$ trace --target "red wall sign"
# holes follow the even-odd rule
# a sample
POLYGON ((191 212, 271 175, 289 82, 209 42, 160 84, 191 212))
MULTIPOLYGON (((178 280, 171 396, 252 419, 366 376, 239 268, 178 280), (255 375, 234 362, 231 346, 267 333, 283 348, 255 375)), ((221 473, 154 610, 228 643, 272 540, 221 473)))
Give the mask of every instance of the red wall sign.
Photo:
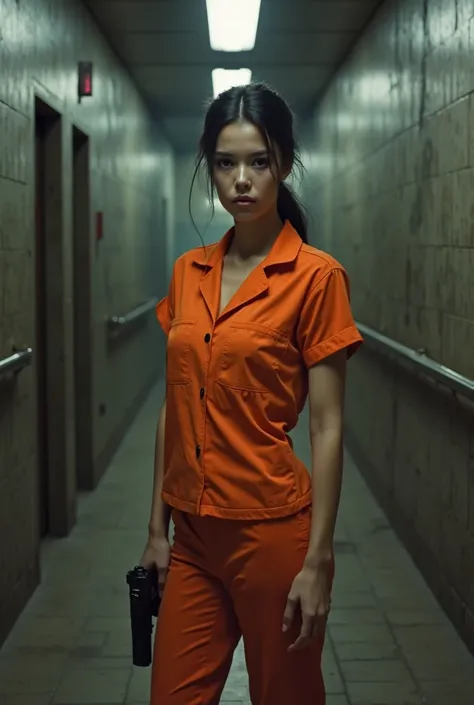
POLYGON ((103 212, 97 212, 96 215, 96 241, 99 241, 103 239, 103 212))
POLYGON ((93 93, 93 83, 92 79, 93 71, 93 66, 92 62, 85 62, 81 61, 78 65, 78 90, 79 98, 86 97, 91 97, 93 93))

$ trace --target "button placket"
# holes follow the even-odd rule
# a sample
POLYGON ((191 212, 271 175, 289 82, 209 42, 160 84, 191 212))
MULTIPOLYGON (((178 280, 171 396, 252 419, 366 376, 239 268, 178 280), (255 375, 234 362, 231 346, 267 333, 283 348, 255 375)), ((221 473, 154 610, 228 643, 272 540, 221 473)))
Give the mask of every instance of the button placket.
MULTIPOLYGON (((196 456, 197 460, 201 459, 202 451, 201 447, 198 443, 195 448, 196 456)), ((206 412, 205 405, 203 405, 203 439, 205 435, 206 417, 206 412)), ((207 332, 204 336, 204 341, 208 346, 212 339, 212 336, 210 332, 207 332)), ((204 401, 206 393, 205 385, 200 390, 199 393, 201 401, 204 401)), ((210 349, 208 349, 208 354, 207 367, 209 366, 210 360, 210 349)), ((204 488, 208 484, 204 475, 203 480, 204 488)), ((207 376, 206 374, 205 383, 207 383, 207 376)))

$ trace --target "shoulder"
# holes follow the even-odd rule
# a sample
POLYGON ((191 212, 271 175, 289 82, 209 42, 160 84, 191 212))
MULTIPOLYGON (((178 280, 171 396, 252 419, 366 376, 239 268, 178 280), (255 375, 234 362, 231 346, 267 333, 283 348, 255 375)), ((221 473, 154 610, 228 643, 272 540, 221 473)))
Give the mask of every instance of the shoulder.
POLYGON ((304 243, 301 248, 298 257, 296 270, 299 276, 304 278, 311 287, 316 286, 331 274, 342 275, 342 279, 347 279, 347 274, 342 264, 329 254, 310 245, 304 243))

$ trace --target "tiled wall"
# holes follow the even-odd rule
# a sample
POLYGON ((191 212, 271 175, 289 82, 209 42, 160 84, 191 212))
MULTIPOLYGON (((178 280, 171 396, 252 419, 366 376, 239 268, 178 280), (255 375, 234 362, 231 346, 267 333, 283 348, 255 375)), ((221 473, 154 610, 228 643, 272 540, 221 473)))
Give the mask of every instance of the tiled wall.
MULTIPOLYGON (((313 241, 339 258, 351 274, 354 313, 361 322, 414 349, 424 348, 429 356, 469 378, 474 378, 474 5, 471 0, 403 0, 385 3, 330 87, 307 129, 305 162, 308 170, 305 192, 307 203, 314 205, 313 241)), ((347 404, 348 439, 370 482, 384 502, 433 587, 466 639, 474 644, 474 418, 366 349, 351 362, 347 404)))
MULTIPOLYGON (((66 494, 63 531, 67 531, 75 520, 75 500, 73 361, 73 335, 71 199, 72 125, 77 124, 91 139, 91 177, 92 211, 104 212, 104 240, 92 244, 93 414, 95 477, 96 481, 134 409, 163 364, 160 335, 154 318, 112 349, 106 343, 104 317, 124 313, 152 295, 162 295, 166 289, 164 276, 165 242, 173 225, 173 163, 170 149, 149 118, 139 96, 81 3, 71 0, 0 0, 0 359, 10 354, 12 345, 34 344, 35 273, 34 268, 34 98, 35 92, 63 115, 63 172, 62 295, 55 305, 63 325, 54 341, 64 378, 56 402, 57 434, 64 448, 61 470, 66 494), (77 104, 77 60, 94 61, 94 97, 77 104), (156 277, 150 269, 150 251, 157 257, 156 277), (167 201, 167 223, 161 222, 163 198, 167 201)), ((36 406, 34 368, 24 370, 14 383, 0 384, 0 642, 37 582, 38 570, 36 406)), ((56 287, 55 276, 47 284, 56 287)))

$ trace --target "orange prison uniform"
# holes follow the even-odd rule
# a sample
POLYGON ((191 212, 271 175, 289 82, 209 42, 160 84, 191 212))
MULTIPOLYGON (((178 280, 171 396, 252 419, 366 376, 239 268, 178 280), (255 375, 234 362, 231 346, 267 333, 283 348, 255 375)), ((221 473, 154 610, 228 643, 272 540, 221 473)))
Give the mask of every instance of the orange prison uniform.
POLYGON ((325 697, 320 665, 324 635, 307 650, 290 654, 286 650, 299 633, 299 623, 288 633, 282 634, 283 613, 292 581, 302 567, 309 540, 311 509, 311 475, 295 455, 288 433, 294 428, 308 393, 308 368, 344 347, 350 356, 362 341, 350 310, 347 275, 334 258, 305 244, 287 221, 265 260, 253 270, 222 313, 218 316, 223 260, 234 232, 230 230, 217 245, 191 250, 176 261, 168 296, 157 305, 157 317, 167 337, 167 395, 163 499, 174 509, 175 540, 157 629, 152 677, 151 705, 218 705, 235 646, 243 635, 253 705, 324 705, 325 697))

